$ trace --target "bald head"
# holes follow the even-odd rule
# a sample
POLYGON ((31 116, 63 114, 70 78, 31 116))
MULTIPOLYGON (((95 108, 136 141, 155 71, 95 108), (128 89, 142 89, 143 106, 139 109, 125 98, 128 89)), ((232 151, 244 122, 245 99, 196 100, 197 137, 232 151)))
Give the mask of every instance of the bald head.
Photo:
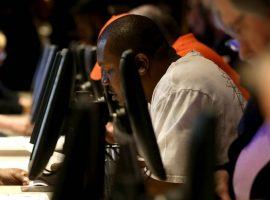
POLYGON ((120 87, 120 72, 119 68, 120 58, 122 54, 125 50, 132 49, 135 54, 135 66, 141 78, 142 83, 145 95, 147 100, 150 101, 152 96, 153 91, 160 78, 163 76, 170 64, 178 58, 174 50, 170 46, 158 27, 153 21, 146 17, 137 15, 126 15, 115 20, 105 28, 98 39, 97 50, 97 60, 102 69, 102 80, 103 84, 109 85, 116 94, 116 99, 121 103, 123 102, 123 98, 120 87))
POLYGON ((127 15, 116 20, 106 27, 102 34, 100 36, 98 40, 98 56, 101 51, 105 51, 111 55, 115 56, 120 58, 122 52, 128 49, 132 49, 136 53, 143 53, 152 58, 161 48, 170 48, 168 43, 156 24, 151 20, 149 18, 137 15, 127 15))

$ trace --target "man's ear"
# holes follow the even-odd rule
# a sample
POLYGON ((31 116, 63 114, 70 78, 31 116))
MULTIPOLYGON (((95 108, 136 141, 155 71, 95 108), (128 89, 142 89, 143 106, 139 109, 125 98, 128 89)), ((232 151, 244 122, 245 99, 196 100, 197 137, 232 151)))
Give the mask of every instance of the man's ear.
POLYGON ((136 55, 135 58, 136 67, 137 67, 139 75, 142 76, 143 76, 148 72, 149 66, 149 61, 148 57, 144 54, 142 53, 140 53, 136 55))

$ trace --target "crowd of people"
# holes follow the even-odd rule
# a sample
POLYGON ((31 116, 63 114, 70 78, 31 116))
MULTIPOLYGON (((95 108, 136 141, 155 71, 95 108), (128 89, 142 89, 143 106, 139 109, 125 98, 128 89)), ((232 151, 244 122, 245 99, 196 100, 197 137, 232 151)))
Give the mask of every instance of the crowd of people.
MULTIPOLYGON (((226 200, 267 199, 269 195, 268 185, 270 178, 270 93, 268 88, 270 69, 269 51, 270 39, 270 27, 269 22, 270 0, 183 0, 177 5, 164 2, 140 5, 136 7, 126 5, 119 8, 113 5, 109 5, 104 2, 91 0, 82 0, 68 4, 68 13, 74 26, 72 31, 64 29, 66 38, 61 38, 58 43, 54 36, 60 34, 54 26, 55 20, 51 22, 53 32, 51 39, 46 40, 58 45, 66 45, 63 41, 74 42, 97 46, 97 63, 89 76, 96 81, 100 81, 104 85, 109 87, 119 105, 124 105, 124 98, 121 92, 119 66, 122 53, 131 48, 135 54, 135 65, 141 79, 145 97, 149 105, 149 111, 167 178, 164 182, 153 175, 145 181, 148 188, 158 188, 153 195, 163 193, 172 188, 183 187, 188 179, 188 162, 190 155, 191 134, 196 119, 204 110, 211 110, 215 112, 217 117, 217 123, 215 139, 216 154, 215 183, 215 192, 219 199, 226 200), (181 5, 180 9, 171 6, 181 5)), ((6 74, 0 85, 0 114, 9 114, 29 112, 22 99, 5 87, 14 89, 6 74)), ((0 174, 0 184, 27 184, 27 173, 17 169, 1 169, 0 174)), ((8 34, 2 26, 0 20, 0 44, 0 65, 5 64, 5 59, 10 60, 9 56, 10 46, 6 52, 4 47, 13 39, 2 35, 8 34)), ((109 121, 107 126, 108 142, 117 142, 114 137, 113 126, 109 121)), ((55 9, 47 9, 51 11, 46 20, 63 18, 52 14, 55 9)), ((30 134, 27 130, 19 128, 21 134, 30 134)), ((0 18, 5 11, 0 10, 0 18)), ((31 46, 38 48, 39 44, 31 46)), ((23 127, 29 126, 29 121, 23 127)))

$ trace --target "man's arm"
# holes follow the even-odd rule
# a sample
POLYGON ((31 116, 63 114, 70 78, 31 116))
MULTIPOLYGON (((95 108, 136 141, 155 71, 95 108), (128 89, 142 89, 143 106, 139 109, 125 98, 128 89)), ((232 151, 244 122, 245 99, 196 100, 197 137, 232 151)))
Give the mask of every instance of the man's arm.
POLYGON ((215 174, 215 192, 218 197, 222 200, 231 200, 229 189, 229 173, 225 170, 219 169, 221 170, 216 171, 215 174))
POLYGON ((146 191, 147 189, 147 194, 151 197, 156 197, 158 195, 164 194, 170 191, 170 190, 179 189, 184 185, 180 183, 173 183, 161 181, 156 180, 150 177, 147 177, 145 181, 146 191))

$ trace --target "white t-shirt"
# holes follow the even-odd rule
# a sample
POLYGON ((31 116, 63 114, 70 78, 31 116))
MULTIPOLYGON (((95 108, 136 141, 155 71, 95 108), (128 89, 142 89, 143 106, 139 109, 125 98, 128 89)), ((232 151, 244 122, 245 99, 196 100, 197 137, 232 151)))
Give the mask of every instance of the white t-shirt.
POLYGON ((217 112, 218 116, 218 121, 216 137, 217 153, 217 164, 224 164, 227 160, 227 154, 228 148, 232 141, 236 138, 237 132, 237 125, 242 115, 245 102, 241 94, 228 75, 211 61, 203 57, 197 52, 193 51, 170 65, 167 71, 158 83, 154 90, 150 106, 150 112, 163 163, 167 174, 167 181, 175 183, 184 183, 187 172, 187 163, 191 132, 193 128, 194 122, 199 114, 206 108, 209 107, 217 112))

